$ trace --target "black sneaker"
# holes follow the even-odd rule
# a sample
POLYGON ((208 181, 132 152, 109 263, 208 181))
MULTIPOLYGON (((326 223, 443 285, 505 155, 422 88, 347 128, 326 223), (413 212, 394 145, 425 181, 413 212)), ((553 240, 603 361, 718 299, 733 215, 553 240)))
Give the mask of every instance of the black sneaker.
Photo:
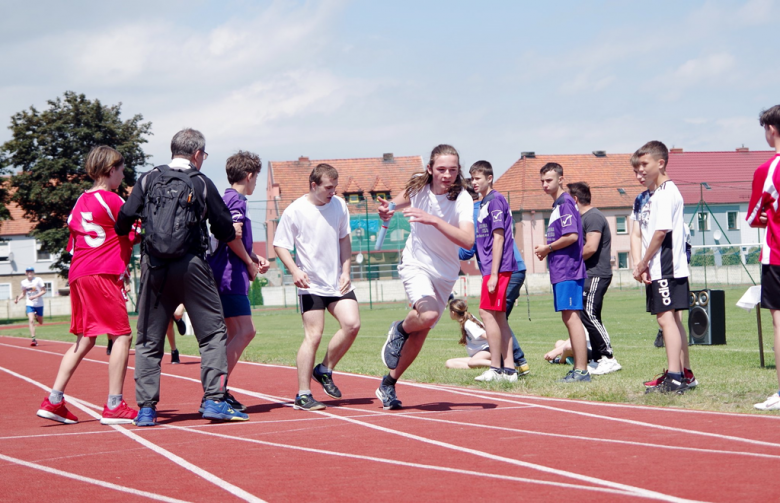
POLYGON ((679 381, 666 374, 663 379, 663 380, 658 386, 646 388, 645 394, 656 392, 667 394, 671 393, 678 394, 683 394, 689 387, 685 380, 679 381))
POLYGON ((376 395, 382 402, 384 410, 393 410, 400 409, 402 405, 401 401, 397 399, 396 393, 394 385, 381 384, 379 388, 376 391, 376 395))
POLYGON ((174 317, 174 321, 177 327, 177 329, 180 335, 185 335, 186 331, 186 325, 183 319, 175 319, 174 317))
POLYGON ((312 397, 313 396, 309 394, 305 394, 296 396, 294 404, 294 409, 301 410, 306 410, 311 411, 322 410, 326 408, 326 406, 312 397))
POLYGON ((113 344, 113 339, 109 338, 108 341, 108 343, 106 351, 106 355, 111 355, 113 344))
POLYGON ((317 370, 318 366, 315 366, 312 374, 312 378, 322 385, 323 389, 328 396, 335 399, 341 398, 342 394, 338 388, 334 383, 332 378, 332 374, 326 373, 318 373, 317 370))
POLYGON ((240 412, 244 412, 247 408, 242 404, 228 391, 226 391, 224 397, 224 401, 228 403, 229 406, 233 409, 240 412))
POLYGON ((664 346, 663 333, 661 329, 659 329, 656 338, 654 342, 654 346, 658 348, 663 348, 664 346))
POLYGON ((391 370, 397 368, 402 349, 407 339, 407 338, 399 332, 397 327, 402 321, 392 323, 388 332, 387 339, 383 346, 381 355, 384 364, 391 370))
POLYGON ((171 351, 171 364, 180 364, 179 352, 178 349, 175 349, 171 351))

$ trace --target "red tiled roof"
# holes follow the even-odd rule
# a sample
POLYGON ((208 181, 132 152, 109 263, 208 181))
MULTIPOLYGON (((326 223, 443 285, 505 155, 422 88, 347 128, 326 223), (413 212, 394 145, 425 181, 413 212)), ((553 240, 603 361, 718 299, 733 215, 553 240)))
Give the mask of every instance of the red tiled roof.
POLYGON ((531 158, 525 157, 519 160, 495 182, 494 188, 506 196, 513 211, 522 210, 547 210, 551 208, 553 201, 541 188, 539 169, 550 161, 560 163, 564 170, 564 183, 585 181, 591 186, 592 205, 601 208, 631 207, 636 196, 645 189, 636 180, 630 162, 631 154, 608 154, 602 158, 591 154, 578 154, 576 155, 544 155, 531 158), (617 189, 622 189, 626 194, 621 194, 617 189))
POLYGON ((692 152, 670 153, 668 173, 680 189, 686 204, 697 204, 702 194, 707 204, 748 203, 750 195, 752 179, 755 169, 774 155, 774 151, 724 151, 722 152, 692 152), (707 183, 712 189, 703 189, 701 183, 707 183))
POLYGON ((23 235, 27 235, 34 229, 35 225, 24 216, 24 212, 15 202, 10 202, 7 207, 10 213, 11 219, 0 222, 0 236, 23 235))
POLYGON ((354 178, 354 177, 350 176, 344 188, 341 192, 342 194, 347 193, 362 193, 363 191, 360 186, 359 187, 354 178))
MULTIPOLYGON (((268 191, 268 199, 273 200, 277 189, 279 194, 279 212, 283 211, 291 202, 308 192, 308 178, 312 169, 321 163, 326 163, 334 167, 339 173, 340 182, 337 192, 342 198, 345 191, 349 192, 347 184, 357 186, 360 193, 368 187, 374 187, 379 176, 386 187, 382 189, 390 192, 393 197, 402 191, 412 174, 423 171, 424 167, 422 156, 408 156, 404 157, 396 157, 386 162, 382 157, 370 158, 313 160, 303 157, 296 161, 272 161, 268 163, 269 178, 268 191)), ((364 192, 369 204, 369 212, 375 211, 376 204, 368 194, 364 192)), ((350 212, 364 212, 365 208, 358 208, 350 204, 350 212)))
MULTIPOLYGON (((636 180, 630 164, 630 154, 608 154, 602 158, 591 154, 549 155, 520 159, 495 182, 495 189, 507 196, 512 210, 546 210, 551 207, 552 199, 541 190, 539 170, 547 162, 557 162, 564 167, 564 182, 586 181, 591 187, 592 205, 602 208, 632 207, 634 198, 644 189, 636 180), (623 189, 626 194, 620 194, 619 189, 623 189)), ((749 200, 753 171, 775 153, 770 151, 695 152, 670 152, 668 173, 678 186, 687 205, 699 202, 701 182, 706 182, 712 190, 704 190, 704 199, 709 204, 745 203, 749 200)))
POLYGON ((380 176, 377 176, 372 187, 368 190, 371 192, 387 192, 391 190, 389 186, 382 180, 380 176))

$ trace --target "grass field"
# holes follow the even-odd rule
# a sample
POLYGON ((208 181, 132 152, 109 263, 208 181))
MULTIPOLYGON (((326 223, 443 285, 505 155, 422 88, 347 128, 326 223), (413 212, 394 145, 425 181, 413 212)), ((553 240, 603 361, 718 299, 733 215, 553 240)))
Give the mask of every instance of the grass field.
MULTIPOLYGON (((566 385, 555 381, 572 367, 545 363, 543 356, 557 340, 567 336, 559 314, 554 313, 551 295, 530 295, 531 322, 527 318, 526 298, 522 295, 509 321, 531 365, 531 373, 515 384, 489 383, 480 386, 498 390, 543 396, 735 412, 755 412, 752 405, 777 390, 771 320, 768 311, 762 311, 766 368, 760 368, 755 310, 749 313, 734 305, 747 287, 726 288, 727 346, 692 346, 690 351, 693 369, 700 383, 698 388, 681 396, 645 395, 642 382, 661 372, 666 364, 665 350, 652 346, 658 328, 654 318, 644 312, 644 292, 635 289, 625 290, 611 289, 606 297, 603 315, 622 371, 604 376, 594 376, 592 383, 566 385)), ((302 334, 300 315, 293 309, 260 308, 254 311, 253 318, 258 334, 243 356, 248 361, 293 365, 302 334)), ((426 382, 475 386, 473 379, 481 370, 451 370, 444 367, 445 359, 467 355, 465 349, 457 344, 460 327, 444 316, 438 325, 430 334, 418 359, 404 375, 404 379, 426 382)), ((336 369, 381 377, 386 371, 378 354, 391 321, 402 319, 407 310, 406 304, 375 304, 371 311, 366 304, 361 306, 362 328, 355 343, 336 369)), ((38 338, 70 341, 74 339, 68 332, 68 325, 51 325, 38 328, 38 338)), ((194 337, 176 337, 181 353, 197 355, 197 345, 194 337)), ((336 323, 326 315, 326 331, 320 354, 324 353, 325 342, 335 330, 336 323)), ((2 330, 0 335, 29 337, 27 327, 2 330)), ((290 397, 296 392, 296 382, 290 380, 290 397)), ((478 299, 470 298, 470 304, 475 307, 478 299)), ((66 317, 50 321, 69 321, 66 317)), ((403 399, 403 391, 399 388, 399 398, 403 399)))

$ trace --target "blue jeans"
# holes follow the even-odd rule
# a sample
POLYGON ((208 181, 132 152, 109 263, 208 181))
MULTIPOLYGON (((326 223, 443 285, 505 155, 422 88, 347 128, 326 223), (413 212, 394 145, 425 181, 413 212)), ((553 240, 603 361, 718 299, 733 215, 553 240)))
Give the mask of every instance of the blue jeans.
MULTIPOLYGON (((525 271, 519 271, 512 274, 507 288, 506 297, 506 315, 508 319, 514 307, 515 302, 520 295, 520 291, 525 279, 526 273, 525 271)), ((514 333, 512 331, 513 349, 513 355, 515 364, 524 363, 525 359, 524 353, 520 346, 514 333)))

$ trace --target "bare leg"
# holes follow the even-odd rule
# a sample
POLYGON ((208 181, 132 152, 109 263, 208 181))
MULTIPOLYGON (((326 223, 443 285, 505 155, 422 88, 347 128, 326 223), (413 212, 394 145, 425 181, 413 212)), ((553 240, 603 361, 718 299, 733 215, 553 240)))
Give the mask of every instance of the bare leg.
POLYGON ((402 374, 413 362, 420 351, 430 330, 435 324, 441 313, 437 302, 431 297, 425 297, 416 303, 415 307, 408 313, 403 323, 404 328, 409 335, 409 337, 403 347, 397 368, 390 371, 390 376, 395 379, 399 379, 402 374))
POLYGON ((298 390, 304 390, 309 389, 317 350, 322 337, 324 326, 324 310, 314 310, 305 312, 302 316, 304 327, 304 339, 298 351, 296 360, 299 386, 298 390))
POLYGON ((131 334, 116 336, 108 335, 113 339, 114 343, 111 354, 109 358, 109 395, 118 395, 123 394, 123 387, 126 374, 130 346, 132 338, 131 334))
POLYGON ((480 309, 480 315, 485 326, 486 332, 486 336, 490 349, 490 354, 491 366, 495 368, 514 368, 514 364, 511 335, 511 331, 508 324, 505 312, 480 309))
POLYGON ((681 365, 682 346, 681 342, 684 335, 680 333, 674 311, 668 311, 657 314, 658 323, 663 332, 663 336, 667 355, 668 365, 668 371, 672 373, 679 373, 683 372, 681 365))
POLYGON ((682 322, 682 311, 675 311, 675 321, 679 331, 681 339, 681 361, 683 368, 691 369, 691 365, 689 356, 689 352, 687 334, 684 326, 682 322))
POLYGON ((64 392, 69 381, 84 356, 94 347, 96 337, 88 337, 78 336, 75 344, 70 348, 66 352, 63 356, 58 373, 53 386, 53 389, 64 392))
POLYGON ((173 320, 171 320, 168 325, 167 331, 166 333, 167 339, 169 343, 171 351, 175 351, 177 348, 175 340, 175 336, 173 326, 173 320))
POLYGON ((490 352, 486 351, 480 351, 471 357, 467 357, 448 359, 446 362, 446 367, 453 369, 468 369, 486 367, 491 365, 490 356, 490 352))
POLYGON ((28 317, 28 324, 32 340, 33 338, 34 340, 36 336, 35 329, 35 325, 36 317, 35 313, 31 312, 27 313, 28 317))
POLYGON ((569 333, 573 354, 574 352, 574 369, 583 371, 587 370, 587 342, 584 328, 580 319, 578 311, 566 310, 561 312, 563 321, 566 326, 569 333))
POLYGON ((349 299, 342 299, 328 306, 329 311, 340 324, 340 328, 331 339, 328 345, 327 351, 323 360, 323 365, 329 369, 333 369, 352 345, 360 329, 360 318, 358 304, 355 300, 349 299))
POLYGON ((556 341, 554 349, 553 349, 544 355, 545 360, 552 361, 557 357, 562 356, 565 347, 568 341, 560 340, 556 341))
POLYGON ((241 356, 243 352, 256 335, 256 331, 252 321, 251 315, 238 316, 225 319, 227 329, 227 340, 226 351, 228 363, 228 375, 230 375, 241 356))
POLYGON ((185 308, 184 304, 179 304, 175 310, 173 314, 173 316, 176 320, 180 320, 182 318, 184 314, 185 308))
POLYGON ((43 316, 36 316, 36 320, 37 320, 39 325, 43 325, 43 316))
MULTIPOLYGON (((780 310, 771 310, 772 317, 773 321, 774 335, 774 345, 775 361, 780 363, 780 310)), ((776 364, 776 368, 778 379, 778 389, 780 389, 780 365, 776 364)))

